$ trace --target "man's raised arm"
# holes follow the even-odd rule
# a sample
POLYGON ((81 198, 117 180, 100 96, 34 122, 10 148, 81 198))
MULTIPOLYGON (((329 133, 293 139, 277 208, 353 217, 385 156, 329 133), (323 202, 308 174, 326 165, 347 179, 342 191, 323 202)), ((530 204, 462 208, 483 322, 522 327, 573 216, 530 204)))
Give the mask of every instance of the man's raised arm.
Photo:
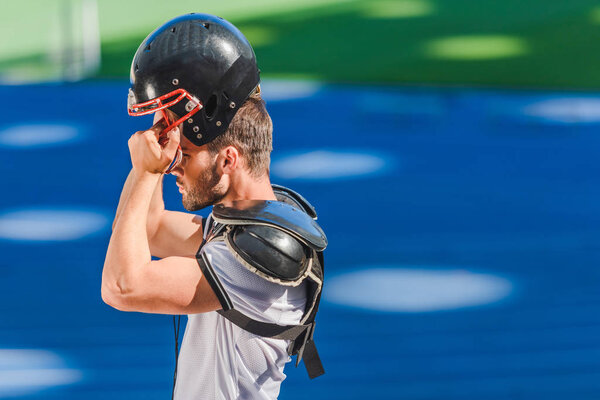
MULTIPOLYGON (((152 256, 162 258, 170 256, 180 256, 189 257, 195 255, 202 241, 202 218, 194 214, 165 210, 163 195, 163 173, 158 180, 154 189, 148 211, 146 229, 149 246, 152 256)), ((112 227, 113 231, 123 212, 123 208, 130 197, 134 178, 134 172, 132 168, 124 184, 112 227)), ((163 127, 155 115, 155 124, 149 130, 158 135, 163 127)))
MULTIPOLYGON (((189 213, 165 210, 163 195, 163 175, 158 181, 154 190, 148 212, 146 230, 151 254, 156 257, 163 258, 169 256, 195 256, 202 240, 202 217, 189 213)), ((123 211, 123 207, 129 198, 134 178, 132 168, 124 184, 112 227, 114 229, 123 211)))
POLYGON ((178 133, 170 133, 169 138, 174 142, 166 144, 164 151, 150 131, 134 133, 128 142, 134 169, 125 185, 121 199, 121 205, 109 243, 103 270, 101 292, 103 300, 108 304, 120 310, 160 313, 195 313, 216 310, 221 306, 210 286, 203 277, 194 257, 167 257, 158 261, 152 261, 148 238, 147 221, 154 195, 162 178, 161 172, 166 169, 178 144, 178 133))

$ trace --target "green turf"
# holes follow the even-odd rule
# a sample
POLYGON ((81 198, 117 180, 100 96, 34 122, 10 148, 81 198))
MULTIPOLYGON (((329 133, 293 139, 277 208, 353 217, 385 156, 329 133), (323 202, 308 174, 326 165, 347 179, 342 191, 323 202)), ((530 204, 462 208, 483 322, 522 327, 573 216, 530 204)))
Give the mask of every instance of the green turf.
MULTIPOLYGON (((98 0, 102 38, 102 67, 98 77, 127 77, 132 56, 140 42, 159 23, 185 11, 202 11, 216 13, 238 25, 254 46, 264 77, 303 77, 331 82, 364 82, 412 84, 473 85, 600 89, 600 56, 597 42, 600 37, 600 4, 594 0, 450 0, 292 1, 277 0, 229 1, 202 9, 201 2, 182 1, 176 2, 146 2, 131 0, 126 3, 113 0, 98 0)), ((39 55, 39 51, 17 52, 13 43, 10 51, 0 50, 0 69, 18 65, 39 55)))

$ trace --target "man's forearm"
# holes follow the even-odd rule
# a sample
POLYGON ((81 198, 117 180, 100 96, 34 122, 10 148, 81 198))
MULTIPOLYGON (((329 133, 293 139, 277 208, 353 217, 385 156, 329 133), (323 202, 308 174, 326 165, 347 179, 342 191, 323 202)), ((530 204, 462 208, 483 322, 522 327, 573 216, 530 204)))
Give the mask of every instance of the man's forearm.
MULTIPOLYGON (((149 208, 147 222, 147 232, 148 238, 151 238, 155 233, 160 223, 160 217, 165 208, 163 199, 162 186, 163 177, 162 174, 155 188, 149 208)), ((125 182, 120 196, 118 205, 112 227, 115 228, 116 224, 122 213, 124 204, 125 204, 130 194, 133 183, 134 175, 133 177, 134 172, 132 168, 125 182)))
POLYGON ((119 200, 112 227, 113 231, 117 222, 122 212, 124 204, 125 204, 130 194, 133 181, 133 175, 134 171, 131 169, 127 177, 122 189, 119 200))
POLYGON ((147 221, 147 233, 149 241, 155 235, 160 226, 162 214, 165 210, 164 202, 163 197, 163 184, 164 174, 159 176, 160 177, 155 187, 150 204, 147 221))
POLYGON ((109 290, 118 290, 123 293, 131 291, 131 282, 135 280, 135 275, 144 264, 151 262, 151 257, 147 233, 147 224, 148 214, 155 190, 161 177, 157 174, 146 173, 138 175, 132 172, 129 178, 129 193, 123 200, 119 217, 115 224, 108 248, 103 273, 103 286, 108 285, 109 290))

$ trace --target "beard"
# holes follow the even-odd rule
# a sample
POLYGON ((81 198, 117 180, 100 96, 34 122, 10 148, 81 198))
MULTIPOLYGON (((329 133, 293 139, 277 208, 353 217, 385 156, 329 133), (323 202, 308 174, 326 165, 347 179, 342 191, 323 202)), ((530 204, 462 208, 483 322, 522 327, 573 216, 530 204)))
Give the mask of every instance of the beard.
POLYGON ((222 184, 219 183, 221 178, 217 173, 217 166, 213 164, 213 167, 202 172, 202 173, 194 185, 188 188, 184 188, 184 192, 182 195, 182 202, 185 209, 189 211, 196 211, 214 204, 222 200, 225 195, 225 191, 222 184))

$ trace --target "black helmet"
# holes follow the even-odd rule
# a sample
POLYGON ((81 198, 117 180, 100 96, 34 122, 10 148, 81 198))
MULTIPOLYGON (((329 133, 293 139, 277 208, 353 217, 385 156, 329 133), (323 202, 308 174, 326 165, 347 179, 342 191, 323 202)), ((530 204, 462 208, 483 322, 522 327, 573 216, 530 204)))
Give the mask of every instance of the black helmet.
POLYGON ((140 45, 133 59, 130 73, 131 85, 128 101, 129 115, 144 115, 168 108, 180 118, 174 122, 170 121, 171 126, 183 123, 183 134, 193 143, 198 146, 208 143, 226 130, 238 109, 257 88, 260 80, 254 52, 246 38, 234 25, 223 19, 214 15, 191 13, 174 18, 153 31, 140 45))

